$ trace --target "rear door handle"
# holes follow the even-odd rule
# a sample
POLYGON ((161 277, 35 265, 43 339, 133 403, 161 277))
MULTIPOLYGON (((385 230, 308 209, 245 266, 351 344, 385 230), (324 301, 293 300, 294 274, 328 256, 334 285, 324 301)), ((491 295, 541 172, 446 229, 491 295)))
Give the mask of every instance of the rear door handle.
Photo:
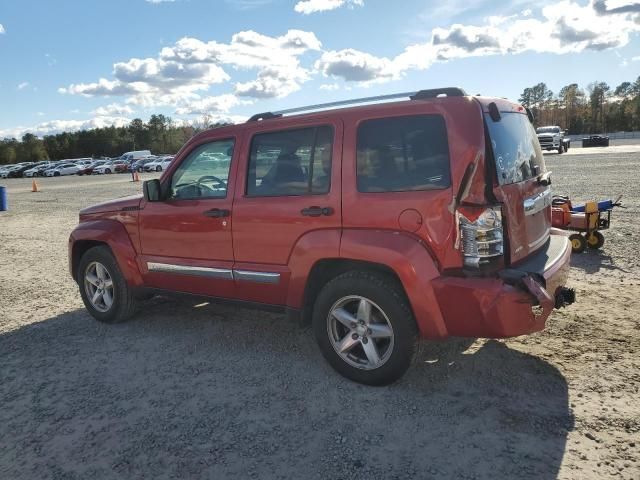
POLYGON ((325 207, 313 206, 301 210, 301 214, 304 216, 318 217, 321 216, 329 216, 334 213, 334 209, 331 207, 325 207))
POLYGON ((218 218, 223 217, 228 217, 230 214, 230 210, 226 209, 221 209, 216 208, 203 212, 203 216, 218 218))

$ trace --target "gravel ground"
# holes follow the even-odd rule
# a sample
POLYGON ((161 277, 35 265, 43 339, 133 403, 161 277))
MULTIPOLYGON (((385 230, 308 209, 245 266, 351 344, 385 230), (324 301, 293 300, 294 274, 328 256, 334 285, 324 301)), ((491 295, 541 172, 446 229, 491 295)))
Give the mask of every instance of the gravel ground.
POLYGON ((0 479, 149 478, 456 478, 465 479, 486 478, 640 478, 640 331, 639 189, 640 147, 623 147, 546 155, 556 191, 577 199, 604 198, 623 193, 627 209, 616 210, 603 250, 573 256, 570 283, 577 289, 578 303, 553 314, 544 333, 508 340, 453 340, 441 343, 425 342, 417 363, 401 381, 389 387, 373 388, 354 384, 335 374, 322 359, 310 332, 275 314, 157 297, 145 303, 141 314, 133 322, 112 326, 100 325, 87 314, 67 270, 67 239, 81 207, 141 190, 125 176, 39 179, 41 193, 30 193, 30 179, 2 181, 9 191, 10 212, 0 213, 0 479))

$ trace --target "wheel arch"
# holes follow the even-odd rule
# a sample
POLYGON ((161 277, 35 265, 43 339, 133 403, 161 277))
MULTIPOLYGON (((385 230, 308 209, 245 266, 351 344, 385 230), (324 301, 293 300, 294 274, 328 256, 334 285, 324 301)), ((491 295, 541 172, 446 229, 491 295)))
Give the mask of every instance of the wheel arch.
POLYGON ((140 286, 144 283, 136 261, 137 254, 125 227, 119 222, 115 220, 97 220, 81 223, 71 234, 69 240, 69 267, 72 278, 77 282, 77 269, 81 258, 90 248, 103 245, 109 248, 127 282, 133 286, 140 286))
MULTIPOLYGON (((322 255, 322 249, 314 250, 315 258, 303 266, 293 263, 291 277, 298 280, 289 290, 287 306, 301 309, 303 322, 310 320, 312 310, 319 291, 328 281, 349 270, 364 270, 383 275, 396 281, 406 296, 422 336, 430 338, 442 338, 447 336, 447 331, 431 281, 439 276, 437 265, 427 248, 415 237, 404 232, 361 229, 346 229, 341 232, 339 251, 337 255, 322 255)), ((325 253, 331 250, 324 248, 325 253)))
POLYGON ((302 305, 302 320, 304 324, 310 324, 312 316, 313 307, 320 291, 326 283, 344 273, 351 271, 364 271, 384 276, 395 281, 406 296, 402 283, 396 272, 388 266, 383 264, 370 261, 359 260, 346 258, 325 258, 317 261, 312 267, 309 273, 305 286, 302 305))

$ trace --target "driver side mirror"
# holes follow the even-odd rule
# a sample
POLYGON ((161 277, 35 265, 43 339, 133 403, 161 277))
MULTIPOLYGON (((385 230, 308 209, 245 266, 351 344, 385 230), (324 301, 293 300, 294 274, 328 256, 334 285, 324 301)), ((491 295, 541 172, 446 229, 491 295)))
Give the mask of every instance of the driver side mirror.
POLYGON ((148 202, 156 202, 161 200, 161 185, 159 179, 151 179, 153 180, 148 180, 143 183, 143 191, 144 199, 148 202))

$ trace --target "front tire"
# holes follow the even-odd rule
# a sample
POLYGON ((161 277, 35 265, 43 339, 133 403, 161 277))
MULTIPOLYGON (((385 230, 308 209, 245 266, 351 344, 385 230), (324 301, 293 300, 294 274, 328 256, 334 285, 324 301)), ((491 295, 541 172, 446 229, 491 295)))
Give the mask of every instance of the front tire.
POLYGON ((562 143, 561 143, 558 148, 557 152, 559 153, 557 154, 562 154, 564 151, 564 147, 562 143))
POLYGON ((156 168, 156 172, 160 172, 162 171, 162 167, 161 166, 157 166, 156 168))
POLYGON ((417 350, 417 327, 412 313, 403 291, 395 280, 387 276, 361 271, 351 271, 338 276, 326 284, 318 295, 313 311, 313 327, 316 339, 324 357, 338 373, 356 382, 369 385, 387 385, 401 378, 409 367, 417 350))
POLYGON ((111 251, 105 246, 97 246, 88 250, 81 258, 76 276, 82 299, 89 313, 97 320, 104 323, 119 323, 125 321, 135 313, 136 307, 136 301, 132 291, 121 272, 111 251))

